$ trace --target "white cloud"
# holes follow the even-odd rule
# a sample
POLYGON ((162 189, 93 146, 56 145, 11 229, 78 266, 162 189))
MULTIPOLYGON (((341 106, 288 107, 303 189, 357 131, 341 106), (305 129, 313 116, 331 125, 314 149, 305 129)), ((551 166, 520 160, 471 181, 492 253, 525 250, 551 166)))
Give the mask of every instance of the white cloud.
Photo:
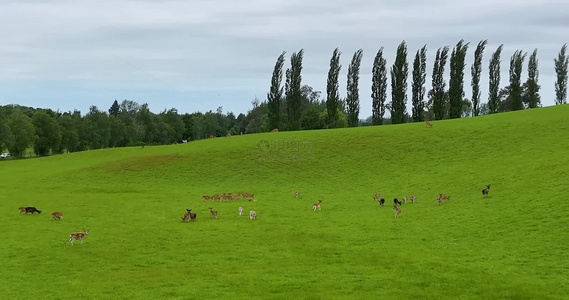
MULTIPOLYGON (((304 48, 303 82, 325 93, 329 60, 334 48, 339 47, 342 52, 341 92, 344 96, 347 67, 354 52, 361 47, 364 51, 360 78, 361 118, 371 115, 370 87, 372 62, 378 49, 383 45, 389 66, 393 63, 397 46, 402 40, 407 41, 410 67, 416 50, 426 44, 428 48, 428 69, 427 88, 430 88, 431 69, 436 49, 446 45, 453 47, 459 39, 465 39, 470 45, 465 72, 465 94, 470 97, 470 66, 476 44, 485 38, 489 43, 484 54, 482 84, 487 84, 487 66, 490 55, 499 44, 504 44, 502 59, 502 83, 506 85, 509 59, 515 50, 522 49, 529 53, 538 47, 543 105, 553 105, 553 59, 567 38, 566 34, 569 24, 565 12, 559 7, 566 1, 450 0, 418 1, 315 1, 261 1, 131 1, 5 1, 0 4, 0 34, 3 38, 0 48, 0 102, 5 103, 19 103, 33 106, 58 107, 63 110, 78 108, 85 112, 92 103, 102 108, 110 105, 114 99, 130 99, 140 102, 149 102, 151 108, 176 107, 182 112, 224 107, 225 111, 246 112, 255 96, 264 98, 269 88, 271 74, 277 57, 283 51, 287 51, 287 68, 290 54, 304 48)), ((482 86, 482 101, 487 99, 487 86, 482 86)))

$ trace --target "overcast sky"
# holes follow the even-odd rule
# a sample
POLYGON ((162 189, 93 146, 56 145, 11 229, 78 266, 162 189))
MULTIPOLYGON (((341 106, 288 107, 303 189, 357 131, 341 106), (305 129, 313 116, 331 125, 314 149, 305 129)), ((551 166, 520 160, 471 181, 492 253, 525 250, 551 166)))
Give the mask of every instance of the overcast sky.
MULTIPOLYGON (((360 79, 360 118, 371 116, 371 73, 374 56, 383 45, 389 67, 393 64, 397 46, 404 39, 408 45, 409 74, 415 52, 427 44, 427 91, 431 86, 432 67, 437 48, 448 45, 451 49, 461 38, 470 43, 465 70, 465 96, 471 98, 470 71, 476 45, 482 39, 488 40, 483 62, 481 98, 486 103, 488 96, 488 63, 491 53, 503 43, 501 86, 507 85, 510 56, 518 49, 531 53, 537 47, 538 53, 542 102, 544 106, 554 105, 554 88, 555 76, 553 61, 563 44, 568 42, 569 22, 566 0, 464 0, 460 1, 446 0, 353 1, 337 0, 252 0, 130 1, 120 0, 106 1, 2 0, 0 6, 0 104, 18 104, 64 111, 79 109, 84 115, 92 104, 106 111, 115 99, 148 103, 153 113, 174 107, 181 113, 213 110, 222 105, 225 112, 246 113, 255 97, 265 100, 275 63, 282 50, 287 52, 285 69, 290 67, 290 54, 304 48, 302 83, 322 92, 322 98, 326 98, 326 79, 332 52, 337 46, 341 52, 340 95, 345 98, 348 66, 355 50, 363 49, 360 79)), ((408 107, 410 111, 411 80, 409 76, 408 107)), ((444 72, 448 87, 449 66, 448 61, 444 72)), ((527 58, 524 63, 523 80, 527 77, 527 58)))

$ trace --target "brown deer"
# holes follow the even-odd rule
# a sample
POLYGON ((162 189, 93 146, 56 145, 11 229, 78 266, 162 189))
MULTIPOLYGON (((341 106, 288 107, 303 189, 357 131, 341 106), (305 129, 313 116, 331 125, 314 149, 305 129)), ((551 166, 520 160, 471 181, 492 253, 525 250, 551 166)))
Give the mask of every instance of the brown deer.
POLYGON ((300 198, 300 193, 297 189, 297 191, 295 191, 295 198, 300 198))
POLYGON ((432 125, 429 121, 425 121, 426 128, 427 127, 432 127, 432 125))
POLYGON ((374 196, 374 200, 378 200, 381 199, 380 194, 381 193, 376 193, 374 196))
POLYGON ((443 203, 451 198, 449 197, 451 196, 449 196, 445 194, 439 194, 438 198, 437 199, 437 204, 439 204, 443 203))
POLYGON ((217 219, 218 213, 218 212, 213 210, 213 207, 209 207, 210 211, 211 214, 213 218, 217 219))
POLYGON ((257 214, 255 210, 251 210, 250 213, 250 220, 256 219, 257 218, 257 214))
POLYGON ((210 198, 212 197, 206 195, 202 196, 202 198, 203 200, 207 200, 212 199, 210 198))
POLYGON ((412 203, 415 203, 416 201, 416 199, 417 197, 415 193, 412 197, 412 203))
POLYGON ((51 216, 50 220, 57 219, 63 219, 63 213, 60 211, 56 211, 51 214, 51 216))
POLYGON ((231 133, 228 132, 226 136, 227 137, 231 137, 231 133))
POLYGON ((274 132, 278 132, 278 128, 275 128, 271 131, 274 132))
POLYGON ((192 209, 186 209, 187 212, 186 212, 182 218, 182 219, 184 222, 188 222, 189 220, 194 221, 196 220, 197 216, 197 214, 191 212, 192 209))
POLYGON ((82 245, 82 241, 87 234, 88 234, 88 230, 84 229, 83 232, 75 232, 70 234, 70 238, 69 241, 73 246, 74 241, 78 239, 79 239, 82 245))
POLYGON ((318 210, 316 209, 321 210, 321 204, 322 200, 319 200, 318 203, 314 204, 312 208, 313 208, 313 212, 314 211, 318 210))
POLYGON ((396 205, 394 205, 393 208, 395 213, 395 217, 396 217, 401 214, 401 209, 396 205))

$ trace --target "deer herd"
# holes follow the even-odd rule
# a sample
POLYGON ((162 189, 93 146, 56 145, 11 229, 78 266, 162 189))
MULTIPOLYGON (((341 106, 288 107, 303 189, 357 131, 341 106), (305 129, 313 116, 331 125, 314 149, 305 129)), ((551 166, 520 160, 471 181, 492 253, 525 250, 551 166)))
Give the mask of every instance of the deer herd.
MULTIPOLYGON (((217 199, 221 200, 226 199, 240 199, 249 198, 249 202, 256 202, 253 194, 247 193, 234 194, 230 193, 228 194, 224 193, 223 195, 203 196, 202 199, 206 200, 213 199, 217 199)), ((402 210, 401 209, 402 204, 410 202, 414 204, 417 200, 417 194, 412 194, 410 201, 407 195, 403 196, 401 201, 396 198, 393 199, 393 208, 396 218, 401 215, 402 210)), ((89 230, 84 228, 83 231, 78 232, 74 232, 69 235, 69 242, 72 246, 76 240, 79 240, 81 245, 89 230)), ((186 211, 181 218, 183 222, 197 221, 197 213, 192 212, 192 209, 186 209, 186 211)), ((33 215, 34 213, 41 214, 42 211, 32 206, 23 206, 18 208, 20 213, 31 214, 33 215)), ((441 192, 436 199, 436 203, 439 205, 450 200, 450 196, 441 192)), ((56 211, 51 214, 51 218, 48 220, 63 220, 63 212, 59 211, 56 211)), ((372 198, 377 201, 382 208, 385 204, 385 199, 381 197, 381 193, 376 193, 372 198)), ((315 212, 321 209, 322 200, 318 200, 318 202, 312 205, 312 210, 315 212)), ((250 220, 257 220, 257 212, 254 210, 249 210, 249 216, 250 220)), ((210 205, 209 210, 213 219, 218 219, 218 211, 213 209, 210 205)), ((490 185, 487 185, 482 191, 482 196, 485 197, 489 195, 490 185)), ((238 212, 239 217, 243 215, 244 208, 239 205, 238 212)), ((295 198, 301 198, 300 193, 297 189, 295 192, 295 198)))

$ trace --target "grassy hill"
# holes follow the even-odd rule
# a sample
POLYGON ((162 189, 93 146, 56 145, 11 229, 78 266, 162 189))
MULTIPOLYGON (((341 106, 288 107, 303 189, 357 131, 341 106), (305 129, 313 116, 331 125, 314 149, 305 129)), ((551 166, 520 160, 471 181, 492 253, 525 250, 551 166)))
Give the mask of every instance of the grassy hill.
POLYGON ((109 149, 22 160, 0 161, 1 218, 0 223, 0 291, 5 299, 127 299, 562 299, 569 295, 569 234, 569 202, 567 198, 569 175, 569 105, 477 117, 433 122, 433 128, 426 128, 423 123, 299 132, 282 132, 219 138, 159 147, 109 149), (258 202, 243 200, 224 202, 200 199, 202 195, 253 192, 258 202), (401 216, 395 219, 392 199, 417 194, 417 203, 403 203, 401 216), (82 245, 67 243, 70 233, 87 227, 90 231, 82 245), (43 211, 41 215, 17 214, 19 206, 34 206, 43 211), (181 217, 188 207, 198 214, 196 223, 183 223, 181 217), (48 221, 50 213, 59 209, 65 214, 62 221, 48 221), (439 192, 452 196, 450 201, 438 206, 435 202, 439 192), (372 197, 377 191, 387 200, 383 208, 372 197), (249 221, 248 210, 256 209, 259 219, 249 221), (483 199, 481 189, 491 183, 490 195, 483 199), (217 220, 210 217, 209 206, 220 212, 217 220), (322 210, 313 212, 311 207, 322 199, 322 210), (244 206, 246 214, 238 216, 237 207, 244 206), (295 199, 294 190, 299 190, 303 198, 295 199))

